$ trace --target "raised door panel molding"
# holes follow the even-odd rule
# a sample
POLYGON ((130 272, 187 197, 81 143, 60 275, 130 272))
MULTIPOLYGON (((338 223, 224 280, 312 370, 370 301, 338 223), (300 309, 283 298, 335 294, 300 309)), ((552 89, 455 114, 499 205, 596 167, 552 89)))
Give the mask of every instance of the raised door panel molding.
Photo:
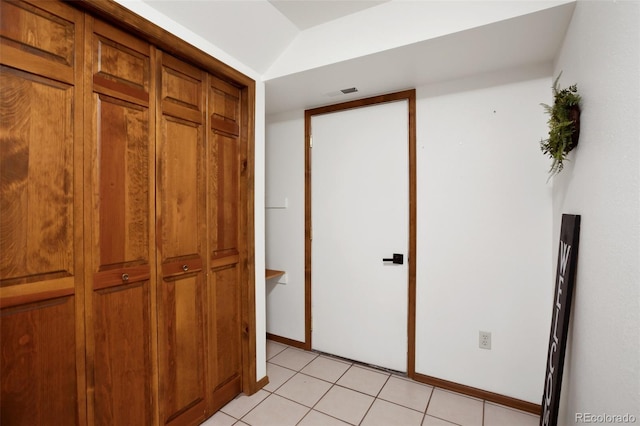
POLYGON ((240 196, 241 192, 239 131, 241 119, 240 108, 240 91, 235 87, 210 75, 208 96, 209 132, 208 160, 209 182, 208 200, 209 226, 208 233, 210 252, 210 268, 208 280, 208 313, 209 317, 208 332, 208 356, 210 391, 209 411, 215 411, 232 399, 242 388, 243 383, 242 350, 243 335, 242 307, 241 262, 239 235, 241 211, 240 196))
POLYGON ((154 163, 155 114, 152 110, 154 103, 149 94, 154 82, 151 45, 90 17, 86 32, 86 86, 89 91, 86 95, 88 135, 86 139, 85 156, 87 174, 86 223, 91 231, 86 239, 88 248, 87 277, 92 280, 91 291, 86 294, 85 305, 87 334, 88 390, 89 424, 100 425, 131 424, 154 424, 157 420, 157 398, 154 386, 155 364, 154 319, 155 276, 154 219, 154 163))
POLYGON ((158 167, 159 173, 158 177, 160 196, 161 231, 162 262, 175 258, 200 253, 203 245, 199 234, 204 227, 204 216, 200 210, 203 201, 202 192, 204 184, 204 176, 201 164, 203 152, 203 136, 202 127, 194 123, 169 116, 164 116, 161 121, 161 140, 159 148, 160 161, 158 167))
POLYGON ((240 153, 239 149, 240 139, 236 127, 240 121, 240 94, 238 89, 212 76, 209 89, 210 123, 208 163, 210 180, 209 201, 209 221, 210 225, 209 238, 212 258, 221 258, 225 253, 238 254, 238 246, 240 179, 240 153), (231 126, 234 130, 228 131, 231 126))
POLYGON ((161 283, 161 319, 159 325, 159 348, 161 423, 168 425, 190 424, 194 419, 203 419, 205 406, 204 345, 204 318, 203 314, 204 296, 203 275, 201 271, 199 274, 186 276, 161 283))
POLYGON ((148 106, 151 83, 150 62, 150 48, 149 44, 126 33, 97 20, 93 24, 92 59, 93 90, 102 93, 109 95, 116 93, 115 97, 148 106))
POLYGON ((76 36, 77 21, 81 15, 78 11, 56 2, 41 2, 34 5, 19 1, 11 2, 3 0, 0 4, 0 48, 3 57, 2 62, 19 69, 29 69, 41 75, 71 84, 74 82, 75 52, 78 47, 76 36))
POLYGON ((209 321, 208 332, 209 352, 208 350, 209 376, 211 397, 210 410, 215 411, 219 409, 241 392, 242 386, 242 355, 241 351, 242 335, 241 302, 241 289, 239 283, 239 268, 237 264, 216 268, 210 273, 208 292, 209 292, 208 302, 209 321))
POLYGON ((76 383, 74 304, 74 296, 68 296, 47 301, 14 307, 2 310, 1 330, 2 340, 0 359, 2 398, 2 410, 0 410, 0 423, 4 425, 76 425, 76 413, 78 398, 76 383))
POLYGON ((1 344, 0 369, 1 396, 0 423, 18 425, 79 424, 85 420, 84 333, 82 316, 83 270, 82 184, 83 180, 82 149, 82 63, 77 61, 76 50, 82 46, 84 15, 63 3, 51 2, 35 3, 0 1, 0 143, 0 270, 1 344))
POLYGON ((210 109, 211 117, 211 129, 216 132, 223 132, 235 137, 239 136, 240 132, 240 89, 212 76, 210 88, 210 99, 211 105, 210 109))
POLYGON ((164 54, 162 68, 162 106, 163 114, 185 119, 195 123, 202 124, 204 103, 203 92, 203 75, 202 71, 172 57, 164 54))
POLYGON ((97 256, 98 266, 97 270, 102 270, 111 265, 129 265, 149 262, 149 239, 150 229, 149 218, 150 200, 149 177, 149 150, 150 114, 147 108, 102 95, 94 94, 97 121, 96 164, 94 171, 97 183, 97 196, 94 201, 98 222, 96 226, 99 256, 97 256))
POLYGON ((111 288, 102 289, 94 292, 93 311, 93 320, 95 335, 94 375, 95 379, 94 400, 95 425, 153 425, 154 410, 152 390, 152 370, 151 347, 152 343, 150 305, 150 284, 148 280, 111 288))
POLYGON ((194 424, 203 420, 206 406, 205 359, 205 316, 206 296, 204 263, 206 252, 206 201, 204 113, 202 109, 204 102, 204 73, 163 53, 159 53, 157 61, 161 74, 159 102, 156 156, 157 160, 157 180, 156 197, 158 209, 156 221, 158 234, 158 343, 159 365, 160 424, 173 425, 194 424))
POLYGON ((0 257, 0 277, 5 285, 10 283, 35 281, 74 275, 73 225, 74 221, 74 156, 72 112, 74 105, 74 87, 11 68, 0 67, 0 91, 3 100, 0 113, 3 118, 1 173, 2 213, 0 217, 0 233, 2 237, 2 249, 0 257))

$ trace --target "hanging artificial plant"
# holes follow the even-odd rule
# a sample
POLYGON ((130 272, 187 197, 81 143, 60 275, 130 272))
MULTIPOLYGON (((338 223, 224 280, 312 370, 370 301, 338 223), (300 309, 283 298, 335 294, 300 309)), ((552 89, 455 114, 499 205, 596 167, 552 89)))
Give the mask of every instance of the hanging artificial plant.
POLYGON ((541 140, 540 144, 542 152, 547 155, 552 159, 552 164, 549 171, 550 177, 560 172, 563 168, 563 164, 569 152, 577 146, 578 142, 580 127, 580 109, 579 105, 581 98, 577 91, 577 85, 575 84, 561 90, 558 89, 558 82, 562 73, 560 73, 554 82, 553 87, 554 102, 552 106, 542 103, 546 113, 550 116, 548 121, 549 129, 549 138, 541 140))

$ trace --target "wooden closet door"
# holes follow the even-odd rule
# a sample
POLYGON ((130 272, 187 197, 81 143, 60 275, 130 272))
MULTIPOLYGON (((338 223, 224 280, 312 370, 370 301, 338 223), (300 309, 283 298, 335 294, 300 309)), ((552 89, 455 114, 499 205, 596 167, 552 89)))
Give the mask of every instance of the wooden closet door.
POLYGON ((206 252, 205 163, 205 94, 204 73, 164 53, 159 53, 158 62, 161 73, 157 149, 157 180, 158 290, 159 382, 162 424, 175 425, 196 424, 204 418, 206 405, 205 376, 205 271, 204 264, 206 252))
POLYGON ((0 340, 1 425, 66 425, 83 424, 86 420, 84 405, 84 334, 82 314, 83 293, 82 196, 82 50, 83 25, 82 14, 62 3, 46 2, 33 4, 1 1, 0 6, 0 340))
POLYGON ((86 208, 87 226, 92 232, 87 240, 91 261, 87 269, 87 280, 93 283, 86 300, 88 391, 89 422, 96 425, 149 425, 154 423, 155 403, 153 384, 155 365, 154 341, 155 329, 154 323, 155 311, 152 302, 155 296, 154 201, 154 98, 150 94, 154 84, 150 45, 99 21, 87 18, 86 40, 87 76, 87 119, 91 124, 87 131, 86 169, 88 186, 86 208))
POLYGON ((208 343, 209 379, 211 392, 210 411, 216 411, 242 391, 242 336, 239 233, 240 156, 239 148, 240 126, 240 90, 233 86, 215 77, 210 77, 209 94, 209 151, 207 156, 209 164, 209 224, 210 262, 211 268, 208 280, 208 343))

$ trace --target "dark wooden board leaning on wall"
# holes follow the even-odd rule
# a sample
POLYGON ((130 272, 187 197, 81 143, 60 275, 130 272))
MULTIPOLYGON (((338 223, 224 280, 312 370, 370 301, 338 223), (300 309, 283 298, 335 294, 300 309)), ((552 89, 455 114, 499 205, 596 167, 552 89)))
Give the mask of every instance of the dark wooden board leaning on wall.
POLYGON ((542 410, 540 418, 540 426, 556 426, 557 422, 563 369, 571 306, 577 266, 580 225, 580 215, 573 215, 563 214, 561 226, 557 268, 552 313, 552 317, 543 395, 542 400, 542 410))

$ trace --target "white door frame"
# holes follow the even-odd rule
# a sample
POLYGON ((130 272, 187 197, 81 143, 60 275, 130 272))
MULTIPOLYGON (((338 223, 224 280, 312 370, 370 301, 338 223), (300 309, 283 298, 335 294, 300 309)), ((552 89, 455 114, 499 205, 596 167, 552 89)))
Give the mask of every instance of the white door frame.
POLYGON ((407 340, 408 344, 407 353, 407 375, 412 379, 415 375, 415 346, 416 258, 417 207, 416 182, 416 102, 415 89, 405 91, 311 109, 305 111, 305 337, 304 348, 308 350, 312 349, 312 326, 311 297, 312 293, 311 270, 311 252, 312 248, 311 239, 311 220, 312 206, 311 201, 312 181, 311 158, 311 120, 313 116, 384 103, 404 100, 408 100, 409 150, 408 166, 409 176, 409 244, 407 256, 408 268, 408 297, 407 340))

